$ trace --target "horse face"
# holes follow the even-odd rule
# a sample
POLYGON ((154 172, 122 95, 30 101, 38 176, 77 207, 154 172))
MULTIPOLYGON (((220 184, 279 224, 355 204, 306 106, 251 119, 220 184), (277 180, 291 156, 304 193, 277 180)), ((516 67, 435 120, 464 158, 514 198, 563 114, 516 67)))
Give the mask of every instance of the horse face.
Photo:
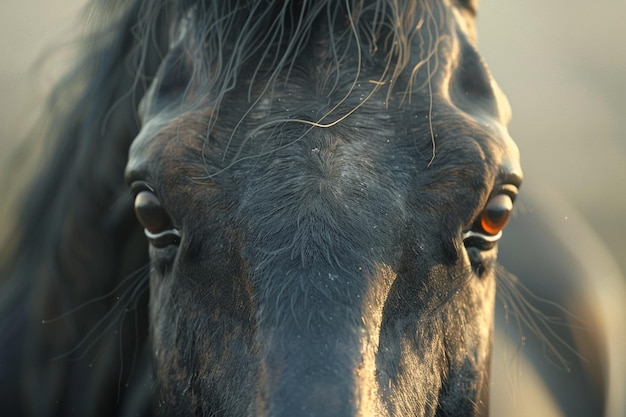
POLYGON ((413 5, 412 15, 404 14, 412 34, 397 54, 387 54, 397 31, 381 23, 375 37, 367 30, 368 16, 333 6, 332 20, 322 13, 300 33, 297 24, 272 26, 244 42, 238 31, 224 31, 219 52, 210 49, 208 16, 194 9, 175 22, 171 47, 140 107, 143 128, 132 144, 126 175, 135 196, 135 211, 149 241, 152 266, 150 285, 151 332, 158 401, 155 408, 165 415, 340 416, 471 415, 485 413, 495 288, 494 267, 498 239, 509 215, 521 178, 517 149, 507 133, 508 106, 474 48, 469 22, 459 8, 436 5, 413 5))

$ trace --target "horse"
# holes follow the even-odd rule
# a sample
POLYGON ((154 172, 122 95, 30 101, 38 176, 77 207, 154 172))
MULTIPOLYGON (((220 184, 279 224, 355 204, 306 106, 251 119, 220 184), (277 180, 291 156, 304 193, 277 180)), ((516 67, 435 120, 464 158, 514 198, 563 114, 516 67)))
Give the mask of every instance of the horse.
POLYGON ((24 199, 18 224, 2 255, 0 409, 3 415, 228 416, 488 416, 496 282, 515 281, 497 265, 498 243, 509 220, 523 177, 517 148, 507 130, 511 109, 477 50, 475 26, 476 3, 471 0, 295 0, 275 1, 131 0, 93 5, 92 30, 85 40, 81 60, 51 96, 47 160, 24 199))

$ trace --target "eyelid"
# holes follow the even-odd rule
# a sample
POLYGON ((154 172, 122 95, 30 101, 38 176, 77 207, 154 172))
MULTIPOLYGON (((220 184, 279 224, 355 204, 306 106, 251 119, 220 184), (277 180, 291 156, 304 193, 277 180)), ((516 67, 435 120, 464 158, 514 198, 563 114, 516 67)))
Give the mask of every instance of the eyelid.
POLYGON ((512 201, 514 202, 519 192, 519 188, 515 185, 510 183, 506 183, 497 187, 492 193, 490 197, 491 198, 499 194, 505 194, 511 197, 512 201))
POLYGON ((148 230, 144 228, 144 233, 148 239, 153 240, 157 240, 166 236, 174 235, 180 238, 181 236, 180 232, 177 228, 173 227, 171 228, 158 233, 153 233, 148 230))
POLYGON ((502 231, 500 231, 495 235, 489 235, 470 230, 468 231, 463 233, 462 237, 464 241, 470 238, 475 237, 479 238, 490 243, 493 243, 499 241, 502 236, 502 231))
POLYGON ((130 187, 131 193, 135 196, 141 192, 144 191, 149 191, 155 194, 156 194, 155 189, 150 184, 145 181, 133 181, 130 185, 130 187))

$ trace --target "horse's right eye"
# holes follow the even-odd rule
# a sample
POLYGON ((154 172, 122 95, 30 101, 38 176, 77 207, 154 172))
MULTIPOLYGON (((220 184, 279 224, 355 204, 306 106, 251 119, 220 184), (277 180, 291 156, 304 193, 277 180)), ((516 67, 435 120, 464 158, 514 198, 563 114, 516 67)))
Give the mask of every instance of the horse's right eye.
POLYGON ((177 245, 180 241, 180 233, 173 225, 169 216, 162 206, 158 197, 151 190, 144 190, 137 193, 135 197, 134 207, 136 216, 139 221, 144 228, 144 233, 154 247, 161 248, 171 245, 177 245))

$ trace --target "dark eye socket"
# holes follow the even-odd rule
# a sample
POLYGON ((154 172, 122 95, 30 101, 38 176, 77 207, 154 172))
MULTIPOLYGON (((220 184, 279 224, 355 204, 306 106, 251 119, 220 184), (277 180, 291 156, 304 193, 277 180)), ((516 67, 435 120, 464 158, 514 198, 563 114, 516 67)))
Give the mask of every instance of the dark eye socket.
POLYGON ((158 248, 163 248, 170 245, 177 245, 180 241, 180 233, 174 226, 171 219, 162 205, 159 199, 152 189, 142 183, 140 184, 133 184, 132 188, 135 194, 134 208, 137 219, 144 228, 144 232, 152 245, 158 248))
POLYGON ((508 223, 512 212, 515 195, 508 192, 501 192, 491 197, 482 211, 474 222, 472 228, 463 234, 463 239, 466 247, 475 247, 482 250, 487 250, 493 248, 502 235, 502 231, 508 223))

